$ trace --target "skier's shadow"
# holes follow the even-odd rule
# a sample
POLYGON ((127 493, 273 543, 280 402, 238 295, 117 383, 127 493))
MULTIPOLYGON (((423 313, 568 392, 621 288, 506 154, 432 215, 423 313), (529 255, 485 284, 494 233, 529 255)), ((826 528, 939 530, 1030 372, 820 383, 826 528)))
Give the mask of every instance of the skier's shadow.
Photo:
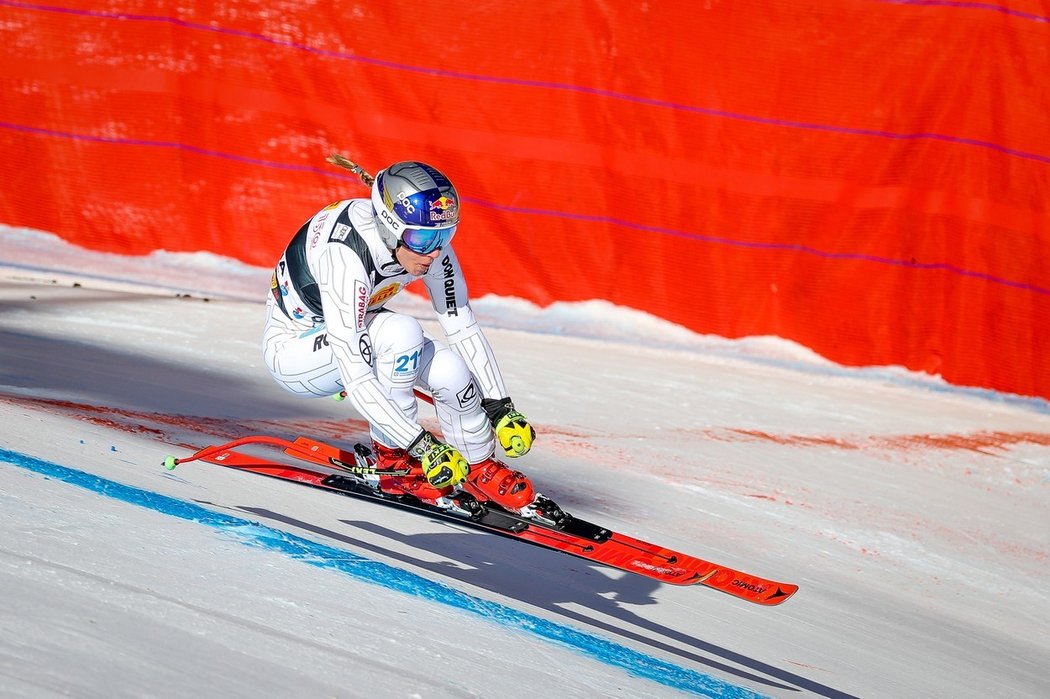
POLYGON ((468 530, 441 520, 434 520, 447 527, 447 531, 407 534, 367 521, 339 520, 345 524, 400 545, 390 547, 364 541, 266 509, 241 506, 243 511, 320 535, 441 576, 529 604, 548 613, 749 681, 784 690, 806 690, 833 699, 854 699, 850 695, 728 649, 713 644, 642 617, 623 606, 656 604, 653 594, 661 584, 645 577, 615 571, 588 561, 523 543, 509 544, 501 537, 468 530), (424 560, 403 551, 407 549, 424 550, 446 561, 424 560), (574 610, 573 606, 590 609, 594 616, 574 610), (626 623, 619 625, 602 620, 603 616, 626 623))

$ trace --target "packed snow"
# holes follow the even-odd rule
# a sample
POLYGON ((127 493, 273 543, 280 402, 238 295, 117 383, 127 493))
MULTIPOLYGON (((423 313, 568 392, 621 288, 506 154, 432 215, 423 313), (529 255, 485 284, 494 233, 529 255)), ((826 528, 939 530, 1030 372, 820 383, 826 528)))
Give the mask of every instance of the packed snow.
MULTIPOLYGON (((363 438, 367 429, 346 402, 297 398, 274 385, 262 363, 259 342, 270 272, 206 254, 125 257, 87 252, 46 233, 0 227, 0 523, 0 694, 5 696, 644 697, 1050 697, 1050 507, 1050 407, 1045 400, 961 387, 895 367, 845 368, 779 338, 725 339, 699 335, 646 314, 596 301, 539 308, 515 298, 484 297, 475 302, 517 405, 535 422, 540 436, 532 453, 514 464, 568 511, 612 529, 759 575, 801 585, 795 597, 778 607, 760 607, 705 588, 670 586, 438 520, 199 462, 165 470, 162 459, 249 434, 308 435, 345 446, 363 438)), ((403 293, 396 306, 438 332, 426 301, 403 293)))

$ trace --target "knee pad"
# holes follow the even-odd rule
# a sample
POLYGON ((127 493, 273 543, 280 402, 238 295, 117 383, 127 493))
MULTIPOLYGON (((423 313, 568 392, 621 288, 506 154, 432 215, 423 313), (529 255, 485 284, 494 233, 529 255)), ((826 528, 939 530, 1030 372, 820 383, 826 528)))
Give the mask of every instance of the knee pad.
POLYGON ((436 348, 430 361, 424 379, 430 390, 435 401, 446 405, 455 412, 473 412, 480 409, 481 398, 477 383, 463 359, 454 351, 446 347, 436 348))
POLYGON ((435 352, 424 377, 430 388, 445 440, 460 450, 470 463, 478 463, 494 454, 495 442, 493 430, 481 403, 481 394, 476 381, 466 364, 456 352, 444 346, 436 346, 435 352))
POLYGON ((392 388, 411 388, 428 359, 424 349, 424 333, 418 321, 410 316, 393 313, 381 313, 369 324, 369 331, 375 353, 377 375, 381 383, 392 388))

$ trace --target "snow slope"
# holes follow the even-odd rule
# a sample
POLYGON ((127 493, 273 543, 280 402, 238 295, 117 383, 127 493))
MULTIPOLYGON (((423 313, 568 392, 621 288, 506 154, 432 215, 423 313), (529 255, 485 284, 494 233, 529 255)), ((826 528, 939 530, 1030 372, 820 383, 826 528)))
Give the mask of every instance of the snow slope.
MULTIPOLYGON (((535 450, 517 465, 567 510, 617 530, 762 575, 800 584, 800 593, 779 608, 759 608, 707 589, 664 586, 512 541, 333 495, 194 462, 166 472, 163 457, 246 434, 311 435, 346 444, 362 437, 366 429, 345 403, 295 398, 271 383, 257 346, 268 272, 208 256, 163 254, 131 259, 87 253, 36 232, 0 228, 0 523, 0 695, 20 697, 204 696, 473 697, 503 696, 1050 697, 1050 597, 1044 584, 1050 577, 1050 408, 1045 401, 957 387, 894 368, 845 369, 772 337, 733 342, 695 335, 654 318, 596 302, 539 309, 514 299, 486 298, 476 302, 515 398, 541 431, 535 450)), ((430 324, 425 304, 409 296, 399 306, 430 324)))

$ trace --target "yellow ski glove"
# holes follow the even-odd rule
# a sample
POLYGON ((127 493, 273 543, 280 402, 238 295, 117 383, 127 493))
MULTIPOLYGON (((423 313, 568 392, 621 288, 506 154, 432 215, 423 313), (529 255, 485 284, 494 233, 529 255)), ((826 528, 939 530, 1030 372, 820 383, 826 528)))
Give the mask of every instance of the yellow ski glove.
POLYGON ((461 453, 451 446, 437 439, 429 432, 424 430, 408 449, 409 453, 420 461, 424 474, 431 485, 437 488, 444 488, 456 485, 464 481, 469 473, 470 467, 461 453))
POLYGON ((483 399, 482 404, 493 426, 497 440, 507 456, 514 458, 525 455, 530 450, 535 438, 535 431, 524 414, 516 410, 510 398, 499 399, 483 399))

